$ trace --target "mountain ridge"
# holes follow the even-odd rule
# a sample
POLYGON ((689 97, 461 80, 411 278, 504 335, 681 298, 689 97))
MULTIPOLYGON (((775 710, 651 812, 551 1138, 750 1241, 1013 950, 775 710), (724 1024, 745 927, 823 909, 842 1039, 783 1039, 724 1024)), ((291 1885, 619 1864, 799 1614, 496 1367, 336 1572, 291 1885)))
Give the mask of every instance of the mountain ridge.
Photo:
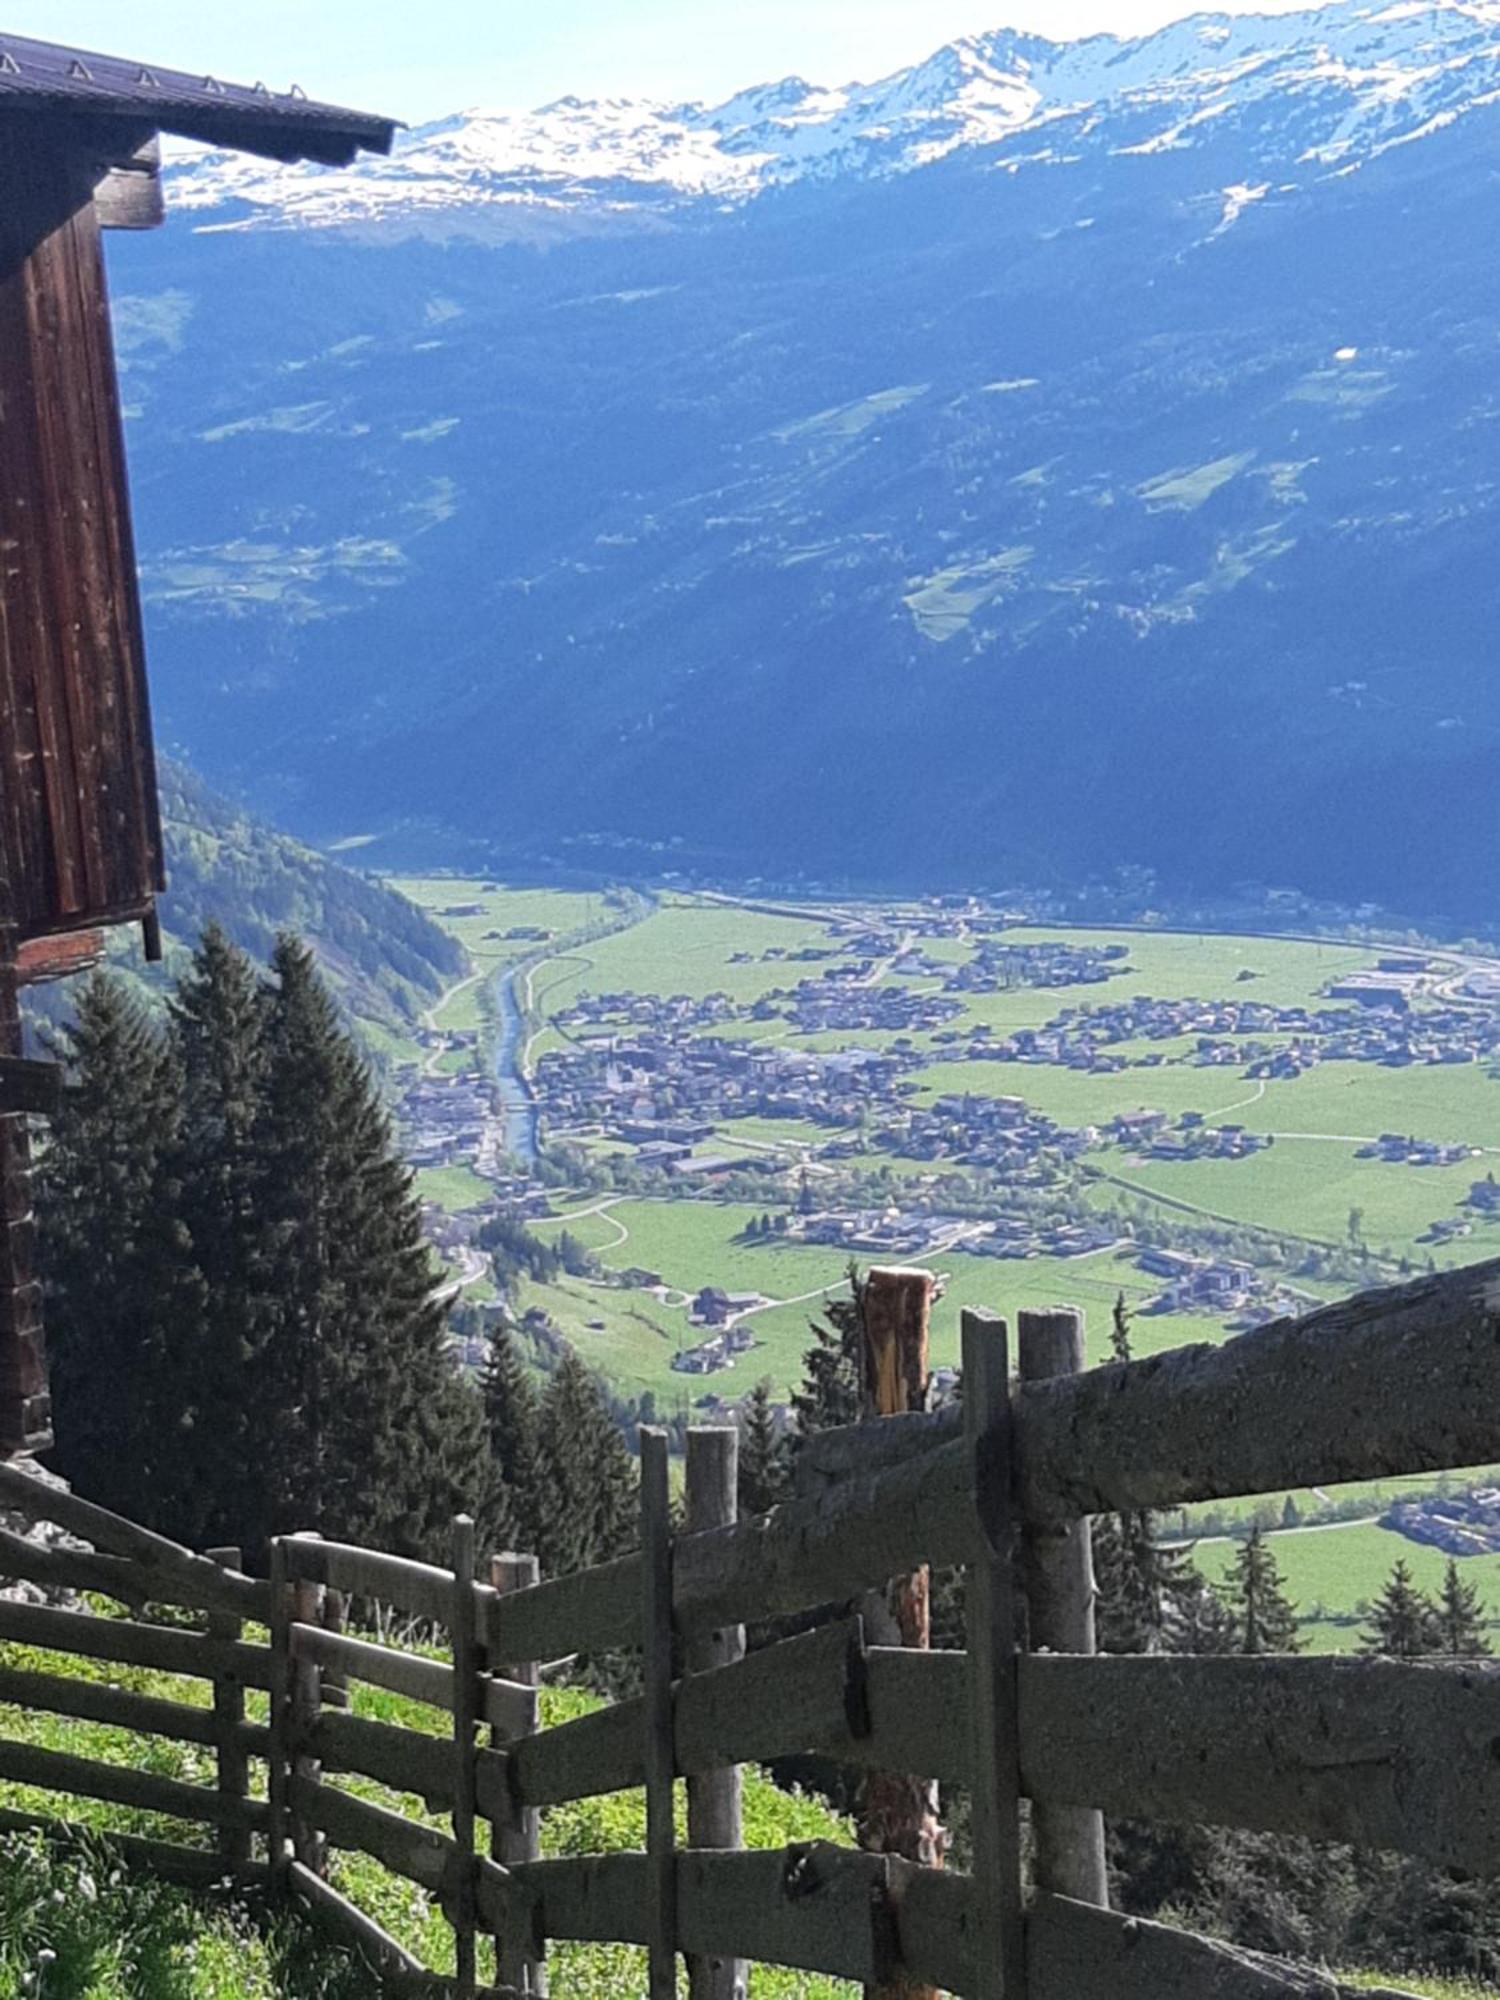
POLYGON ((296 171, 277 184, 302 220, 256 228, 239 194, 112 249, 155 685, 165 729, 205 771, 309 838, 381 834, 388 863, 411 834, 472 864, 921 887, 1064 883, 1136 863, 1194 893, 1255 880, 1431 919, 1493 916, 1498 870, 1460 810, 1500 777, 1497 378, 1500 109, 1489 101, 1500 31, 1491 11, 1354 5, 1237 26, 1213 58, 1239 79, 1203 94, 1201 42, 1180 76, 1047 132, 951 150, 917 170, 803 177, 736 202, 582 182, 537 225, 492 227, 482 200, 461 227, 309 223, 296 171))

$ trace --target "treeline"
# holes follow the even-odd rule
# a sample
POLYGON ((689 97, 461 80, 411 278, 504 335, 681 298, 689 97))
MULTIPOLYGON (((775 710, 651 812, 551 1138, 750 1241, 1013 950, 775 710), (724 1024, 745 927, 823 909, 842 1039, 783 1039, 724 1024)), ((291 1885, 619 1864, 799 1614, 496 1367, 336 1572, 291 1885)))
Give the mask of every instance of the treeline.
POLYGON ((118 978, 97 974, 79 989, 75 1023, 59 1037, 71 1082, 41 1162, 38 1211, 53 1363, 57 1469, 85 1495, 196 1546, 238 1544, 254 1559, 272 1534, 302 1529, 416 1555, 441 1555, 455 1513, 476 1514, 485 1546, 535 1548, 551 1570, 621 1552, 635 1537, 631 1457, 598 1386, 569 1349, 560 1357, 539 1410, 535 1480, 512 1492, 508 1432, 494 1433, 495 1396, 481 1397, 453 1364, 436 1267, 421 1231, 419 1206, 377 1091, 304 945, 287 934, 273 946, 271 978, 211 925, 158 1017, 118 978))

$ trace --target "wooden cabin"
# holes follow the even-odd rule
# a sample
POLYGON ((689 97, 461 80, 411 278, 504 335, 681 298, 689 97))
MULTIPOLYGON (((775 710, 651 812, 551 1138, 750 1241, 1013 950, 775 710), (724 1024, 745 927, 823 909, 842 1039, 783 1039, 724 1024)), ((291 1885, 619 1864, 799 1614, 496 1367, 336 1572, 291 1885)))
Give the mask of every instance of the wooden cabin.
POLYGON ((287 161, 347 165, 363 150, 389 152, 397 128, 390 121, 284 94, 0 33, 0 1193, 0 1455, 40 1449, 51 1439, 40 1304, 34 1270, 26 1113, 45 1109, 56 1080, 21 1058, 18 988, 30 979, 65 976, 98 958, 105 926, 141 923, 148 956, 158 955, 154 899, 165 885, 144 646, 102 231, 157 227, 164 219, 159 143, 164 134, 287 161))

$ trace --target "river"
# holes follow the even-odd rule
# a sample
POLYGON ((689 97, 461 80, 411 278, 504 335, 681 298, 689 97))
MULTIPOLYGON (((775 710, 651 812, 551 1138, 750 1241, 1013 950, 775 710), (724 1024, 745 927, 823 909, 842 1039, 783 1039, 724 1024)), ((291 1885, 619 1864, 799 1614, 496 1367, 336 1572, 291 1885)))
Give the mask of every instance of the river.
POLYGON ((522 964, 496 982, 499 1005, 499 1028, 494 1063, 496 1081, 503 1108, 505 1150, 530 1167, 539 1159, 538 1114, 533 1090, 521 1067, 526 1028, 524 1016, 517 995, 517 984, 525 978, 530 964, 522 964))

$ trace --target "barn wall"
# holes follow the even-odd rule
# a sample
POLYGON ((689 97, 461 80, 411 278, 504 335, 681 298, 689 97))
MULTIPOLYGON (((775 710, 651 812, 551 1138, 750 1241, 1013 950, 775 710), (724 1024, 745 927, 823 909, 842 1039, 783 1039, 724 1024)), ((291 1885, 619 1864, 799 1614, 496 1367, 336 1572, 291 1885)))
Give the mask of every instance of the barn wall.
POLYGON ((23 118, 0 125, 0 551, 0 854, 9 876, 17 932, 21 939, 142 916, 162 883, 160 830, 122 427, 91 162, 40 119, 23 118))

